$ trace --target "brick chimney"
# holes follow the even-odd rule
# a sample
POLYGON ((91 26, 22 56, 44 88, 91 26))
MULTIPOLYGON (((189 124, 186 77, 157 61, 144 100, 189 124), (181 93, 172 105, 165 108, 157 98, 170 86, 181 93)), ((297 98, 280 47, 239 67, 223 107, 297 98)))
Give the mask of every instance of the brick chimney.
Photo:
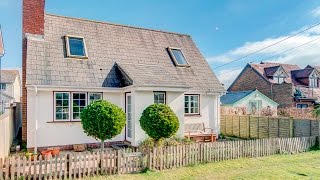
POLYGON ((22 140, 26 142, 27 142, 27 90, 25 84, 26 86, 26 74, 27 48, 27 44, 26 35, 29 34, 40 35, 44 35, 44 16, 45 4, 45 0, 23 0, 23 14, 22 21, 23 19, 22 26, 23 30, 22 51, 23 49, 22 56, 22 95, 21 99, 22 105, 22 140))
POLYGON ((26 33, 32 34, 43 35, 44 33, 44 16, 45 0, 23 0, 23 31, 24 35, 26 33))

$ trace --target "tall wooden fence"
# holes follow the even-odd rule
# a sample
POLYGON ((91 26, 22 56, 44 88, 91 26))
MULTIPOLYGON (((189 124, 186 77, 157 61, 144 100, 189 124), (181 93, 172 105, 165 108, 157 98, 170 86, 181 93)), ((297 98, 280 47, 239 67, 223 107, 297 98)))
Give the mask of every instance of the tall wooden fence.
POLYGON ((286 138, 291 137, 302 137, 319 136, 320 130, 320 125, 319 120, 311 120, 297 119, 281 117, 264 117, 250 116, 228 115, 221 115, 220 129, 221 133, 222 133, 228 136, 235 136, 243 138, 269 138, 282 137, 286 138))
POLYGON ((2 158, 8 156, 10 152, 10 147, 13 141, 15 135, 14 126, 13 112, 12 109, 8 109, 5 113, 0 115, 0 158, 2 158))
POLYGON ((300 137, 298 138, 277 138, 248 140, 230 141, 207 143, 201 143, 187 144, 165 147, 161 147, 139 151, 109 150, 102 152, 67 154, 43 159, 41 156, 33 160, 19 157, 13 157, 4 159, 0 159, 0 179, 58 179, 72 179, 92 176, 100 174, 108 175, 138 172, 146 168, 157 170, 170 169, 194 164, 227 160, 248 157, 248 158, 265 156, 284 153, 289 154, 304 152, 309 150, 312 146, 316 145, 316 139, 320 137, 300 137))

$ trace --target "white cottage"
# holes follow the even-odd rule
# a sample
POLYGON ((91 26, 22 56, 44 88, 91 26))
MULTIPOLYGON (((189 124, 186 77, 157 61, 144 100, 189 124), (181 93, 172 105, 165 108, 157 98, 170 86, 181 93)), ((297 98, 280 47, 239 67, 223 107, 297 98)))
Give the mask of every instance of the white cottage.
POLYGON ((92 101, 98 99, 105 99, 121 107, 125 110, 127 117, 126 127, 121 134, 105 143, 121 142, 126 141, 136 147, 147 136, 140 126, 139 120, 143 110, 153 103, 164 103, 170 106, 179 118, 180 123, 179 136, 183 136, 185 123, 203 123, 208 127, 214 128, 215 133, 219 133, 219 116, 220 96, 225 90, 196 46, 189 35, 109 23, 48 14, 44 12, 44 0, 24 0, 23 17, 23 48, 24 52, 23 61, 23 111, 23 137, 27 142, 27 148, 55 146, 69 148, 74 144, 94 144, 99 142, 84 133, 79 116, 81 110, 92 101))

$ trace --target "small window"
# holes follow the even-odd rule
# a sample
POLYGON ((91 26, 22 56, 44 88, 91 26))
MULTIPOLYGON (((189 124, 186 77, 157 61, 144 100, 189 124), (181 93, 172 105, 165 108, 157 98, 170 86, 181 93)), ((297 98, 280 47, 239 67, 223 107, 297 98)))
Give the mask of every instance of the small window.
POLYGON ((66 36, 65 38, 66 40, 67 56, 70 57, 86 58, 87 56, 86 46, 85 41, 83 37, 78 37, 66 36))
POLYGON ((6 88, 6 83, 0 83, 0 88, 1 90, 5 90, 6 88))
POLYGON ((189 115, 196 114, 200 114, 199 111, 199 95, 185 95, 185 114, 189 115))
POLYGON ((315 88, 319 87, 318 80, 318 78, 315 78, 313 77, 309 79, 310 83, 309 82, 309 86, 315 88))
POLYGON ((277 84, 282 84, 284 82, 285 78, 285 77, 276 76, 275 78, 274 76, 274 80, 275 80, 277 84))
POLYGON ((72 93, 72 119, 75 120, 80 120, 80 114, 82 110, 86 107, 87 103, 86 93, 72 93))
POLYGON ((154 92, 154 104, 165 104, 166 102, 165 101, 166 97, 166 93, 164 92, 154 92))
POLYGON ((69 120, 69 97, 70 93, 62 92, 56 92, 55 95, 55 120, 63 120, 61 121, 69 120))
POLYGON ((90 103, 97 100, 102 100, 103 98, 102 97, 102 93, 89 93, 89 103, 90 103))
POLYGON ((174 48, 168 48, 169 51, 171 56, 172 57, 174 61, 177 66, 189 66, 188 62, 185 57, 182 51, 180 50, 182 49, 174 48))
POLYGON ((308 108, 308 104, 298 104, 296 105, 298 109, 304 109, 308 108))

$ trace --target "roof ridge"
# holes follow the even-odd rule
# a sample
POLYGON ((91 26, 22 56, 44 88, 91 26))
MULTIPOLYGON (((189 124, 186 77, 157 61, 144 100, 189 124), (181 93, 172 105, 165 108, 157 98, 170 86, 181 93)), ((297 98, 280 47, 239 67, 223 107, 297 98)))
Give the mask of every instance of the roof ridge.
POLYGON ((149 28, 146 28, 134 26, 121 24, 107 22, 95 20, 82 18, 79 18, 67 16, 53 14, 47 13, 44 14, 46 15, 56 17, 64 18, 68 19, 72 19, 82 21, 92 22, 102 24, 106 24, 110 25, 123 27, 130 28, 145 30, 158 32, 170 34, 184 36, 191 37, 190 35, 186 34, 179 33, 166 31, 153 29, 149 28))

